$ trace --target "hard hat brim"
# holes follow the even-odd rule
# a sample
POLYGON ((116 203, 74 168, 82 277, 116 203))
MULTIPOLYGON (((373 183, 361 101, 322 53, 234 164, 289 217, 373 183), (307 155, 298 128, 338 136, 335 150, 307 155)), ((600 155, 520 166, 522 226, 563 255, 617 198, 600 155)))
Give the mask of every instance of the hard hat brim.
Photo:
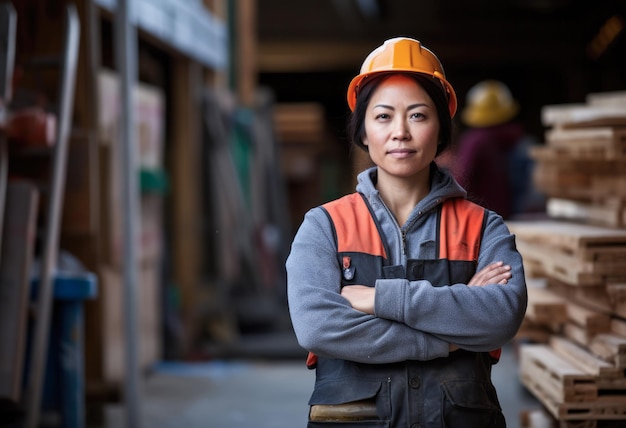
POLYGON ((457 108, 457 100, 455 92, 451 84, 446 79, 441 76, 436 76, 427 72, 416 72, 415 69, 409 69, 395 68, 391 70, 379 70, 372 72, 358 75, 351 80, 347 92, 347 100, 350 110, 353 111, 356 105, 358 88, 365 79, 372 76, 382 74, 420 74, 425 76, 434 78, 440 81, 448 99, 448 105, 450 116, 454 118, 457 108))

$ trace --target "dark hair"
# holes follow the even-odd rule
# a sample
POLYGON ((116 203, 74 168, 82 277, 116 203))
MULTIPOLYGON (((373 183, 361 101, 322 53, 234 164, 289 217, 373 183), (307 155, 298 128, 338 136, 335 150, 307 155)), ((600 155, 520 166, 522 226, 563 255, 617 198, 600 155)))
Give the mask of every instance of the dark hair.
MULTIPOLYGON (((452 123, 452 119, 449 112, 448 103, 448 99, 440 82, 434 78, 425 75, 414 73, 401 73, 415 80, 426 92, 430 97, 435 105, 440 125, 439 138, 436 155, 438 155, 445 150, 451 145, 452 123)), ((372 95, 376 88, 386 79, 393 74, 399 73, 384 73, 368 77, 358 90, 355 108, 349 118, 347 129, 348 137, 352 143, 365 151, 368 151, 362 140, 365 134, 365 116, 366 110, 372 95)))

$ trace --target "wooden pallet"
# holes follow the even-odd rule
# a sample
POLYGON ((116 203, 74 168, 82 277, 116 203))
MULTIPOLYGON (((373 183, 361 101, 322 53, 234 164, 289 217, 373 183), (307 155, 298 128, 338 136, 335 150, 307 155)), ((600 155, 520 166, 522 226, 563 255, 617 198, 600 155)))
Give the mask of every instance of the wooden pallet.
POLYGON ((558 355, 548 345, 538 344, 523 345, 520 350, 520 366, 522 382, 541 400, 545 399, 551 402, 563 403, 594 402, 598 397, 598 389, 594 376, 585 372, 581 369, 558 355))
POLYGON ((590 286, 599 285, 605 282, 607 278, 622 277, 626 276, 626 263, 620 262, 585 261, 575 254, 570 254, 565 251, 549 247, 545 245, 536 244, 531 241, 519 239, 517 242, 517 248, 522 255, 526 264, 532 261, 541 266, 541 271, 548 275, 572 285, 585 286, 590 286))
POLYGON ((572 366, 582 370, 585 374, 592 375, 594 379, 598 397, 608 396, 613 397, 618 396, 626 399, 624 392, 626 389, 626 378, 623 367, 619 367, 595 354, 590 348, 588 344, 579 344, 574 341, 561 335, 552 335, 546 344, 549 345, 549 350, 559 357, 569 362, 572 366))
POLYGON ((572 341, 560 336, 555 335, 550 340, 550 345, 552 349, 557 354, 575 366, 580 368, 586 373, 593 375, 598 382, 600 377, 601 379, 614 380, 614 382, 608 382, 604 384, 612 386, 607 390, 603 390, 598 384, 598 391, 599 395, 612 390, 618 389, 617 386, 622 386, 626 384, 623 370, 591 353, 583 346, 578 345, 572 341))
POLYGON ((556 353, 553 349, 546 345, 524 345, 520 350, 520 375, 522 383, 539 399, 546 408, 558 421, 612 420, 626 420, 626 396, 618 394, 612 395, 599 395, 596 377, 587 373, 556 353))
POLYGON ((626 159, 626 128, 622 127, 597 127, 574 129, 564 129, 559 127, 546 131, 545 136, 546 144, 557 153, 574 158, 614 160, 626 159))
POLYGON ((626 278, 626 230, 622 230, 569 222, 553 220, 543 221, 512 221, 508 223, 509 228, 516 237, 517 246, 525 261, 530 260, 539 265, 545 273, 569 284, 586 286, 595 285, 618 278, 626 278))

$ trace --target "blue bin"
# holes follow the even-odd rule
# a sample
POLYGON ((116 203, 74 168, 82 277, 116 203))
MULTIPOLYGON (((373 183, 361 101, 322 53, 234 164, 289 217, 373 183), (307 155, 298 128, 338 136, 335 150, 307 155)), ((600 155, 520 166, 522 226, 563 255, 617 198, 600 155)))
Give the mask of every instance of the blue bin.
MULTIPOLYGON (((61 418, 61 428, 84 428, 85 422, 84 353, 84 301, 95 298, 97 294, 97 279, 95 274, 89 272, 77 274, 57 274, 54 279, 52 319, 49 340, 45 379, 42 394, 42 410, 58 412, 61 418)), ((33 295, 36 295, 39 281, 36 277, 31 284, 33 295)))

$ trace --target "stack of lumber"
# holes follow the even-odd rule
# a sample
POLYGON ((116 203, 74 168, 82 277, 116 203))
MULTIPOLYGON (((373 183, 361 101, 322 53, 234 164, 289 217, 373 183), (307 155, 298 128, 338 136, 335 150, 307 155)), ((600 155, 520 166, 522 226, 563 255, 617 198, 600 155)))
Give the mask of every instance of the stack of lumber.
POLYGON ((274 106, 274 122, 277 138, 281 143, 281 151, 283 158, 282 171, 287 179, 302 180, 310 179, 316 173, 318 157, 323 153, 329 141, 324 109, 322 105, 317 103, 279 103, 274 106))
POLYGON ((548 197, 547 219, 507 222, 524 260, 529 300, 526 316, 518 337, 526 340, 520 347, 520 381, 543 404, 545 415, 526 415, 522 420, 524 427, 553 426, 564 428, 588 428, 626 426, 626 210, 626 93, 589 94, 585 104, 548 106, 542 110, 542 119, 547 128, 545 146, 534 148, 531 154, 536 161, 535 186, 548 197), (551 425, 535 424, 531 421, 550 419, 551 425))
POLYGON ((543 191, 547 198, 547 209, 549 214, 555 217, 562 217, 615 227, 624 227, 626 223, 626 92, 588 94, 585 104, 573 104, 545 106, 542 111, 542 123, 550 128, 545 133, 545 145, 533 148, 530 153, 536 164, 534 174, 535 185, 543 191))

